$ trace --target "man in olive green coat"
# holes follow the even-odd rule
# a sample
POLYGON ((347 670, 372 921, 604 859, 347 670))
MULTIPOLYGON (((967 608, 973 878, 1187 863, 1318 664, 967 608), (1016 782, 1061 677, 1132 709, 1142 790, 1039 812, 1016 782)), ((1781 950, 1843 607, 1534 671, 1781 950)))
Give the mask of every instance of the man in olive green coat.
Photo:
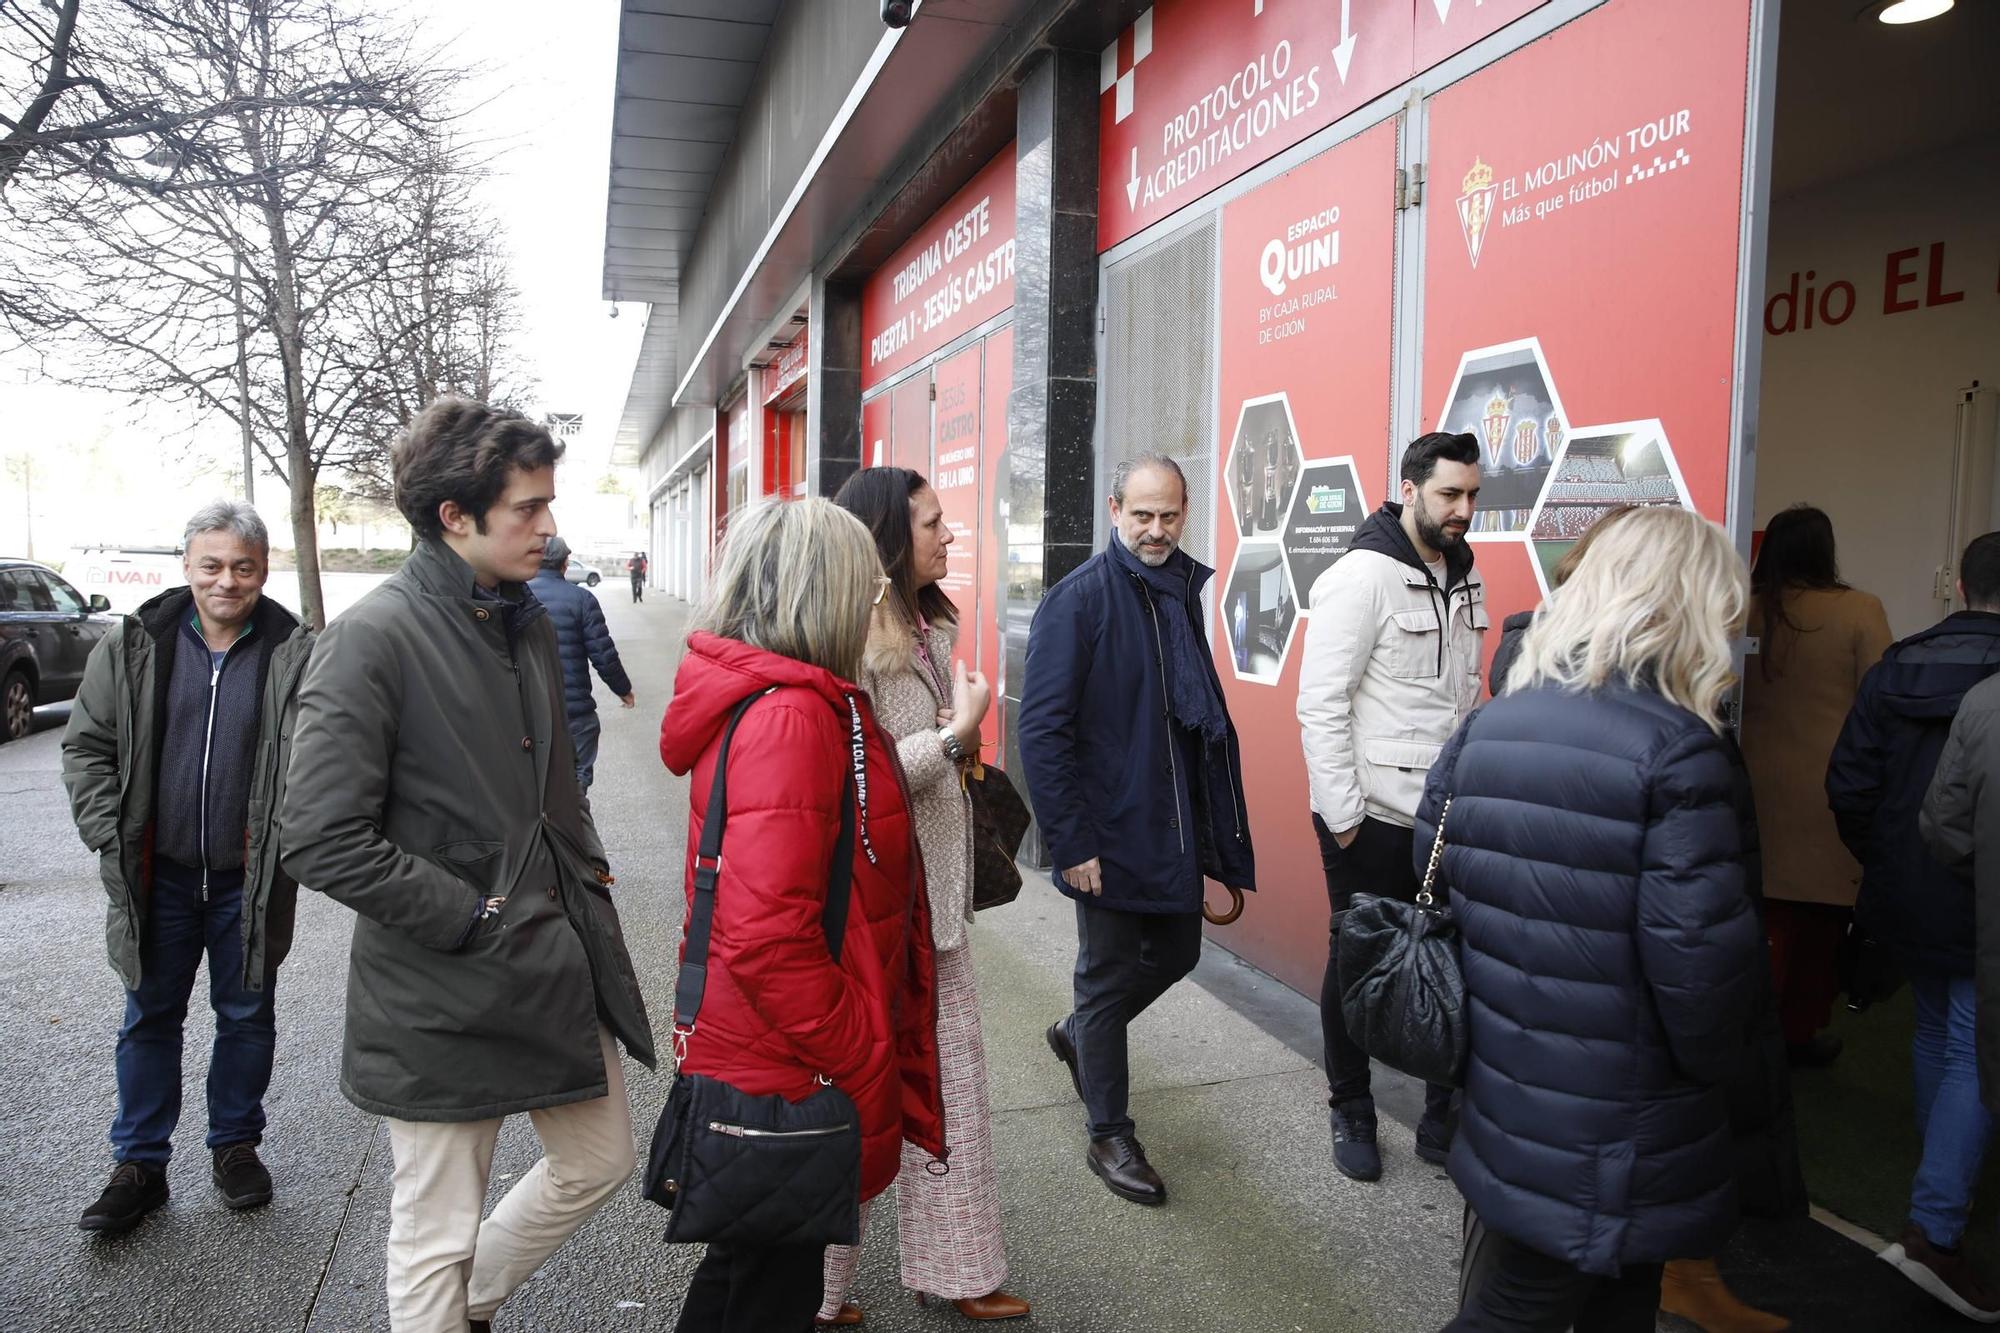
POLYGON ((1981 1100, 1989 1112, 2000 1114, 2000 676, 1989 678, 1966 693, 1956 713, 1920 814, 1920 830, 1934 858, 1964 878, 1963 890, 1973 896, 1975 911, 1974 967, 1976 997, 1975 1041, 1981 1100))
POLYGON ((630 1174, 636 1156, 615 1035, 637 1061, 654 1063, 653 1041, 611 897, 607 860, 576 782, 555 636, 544 610, 525 587, 553 533, 554 467, 563 447, 521 414, 448 398, 425 409, 394 445, 396 501, 420 539, 404 567, 327 629, 305 680, 281 823, 287 870, 358 913, 351 950, 341 1089, 356 1106, 387 1117, 394 1162, 387 1278, 392 1326, 397 1332, 476 1329, 630 1174), (480 1223, 494 1143, 505 1115, 529 1111, 546 1155, 480 1223))
POLYGON ((314 638, 291 613, 261 594, 268 570, 268 533, 249 505, 219 500, 196 513, 185 528, 183 568, 189 583, 151 599, 93 648, 63 739, 63 773, 79 835, 98 858, 108 900, 106 951, 127 992, 116 1052, 118 1111, 109 1130, 115 1161, 108 1184, 78 1222, 86 1232, 121 1232, 134 1226, 169 1197, 166 1169, 180 1108, 186 1007, 205 954, 217 1030, 206 1081, 212 1177, 225 1203, 234 1210, 260 1206, 272 1198, 272 1180, 256 1151, 265 1127, 263 1100, 274 1066, 274 979, 291 941, 296 886, 280 867, 272 834, 296 692, 314 638))

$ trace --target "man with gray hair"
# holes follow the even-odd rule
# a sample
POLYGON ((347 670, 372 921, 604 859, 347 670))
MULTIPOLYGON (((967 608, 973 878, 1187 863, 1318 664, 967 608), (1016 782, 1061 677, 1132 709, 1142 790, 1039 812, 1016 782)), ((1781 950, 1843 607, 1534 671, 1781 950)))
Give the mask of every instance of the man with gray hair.
POLYGON ((127 994, 116 1050, 118 1109, 109 1131, 115 1164, 103 1193, 79 1219, 85 1231, 126 1231, 168 1198, 166 1169, 180 1109, 184 1018, 198 969, 206 954, 217 1029, 206 1084, 213 1183, 232 1210, 268 1203, 273 1184, 256 1151, 265 1127, 263 1100, 274 1066, 274 975, 290 946, 296 887, 279 866, 273 826, 296 692, 314 637, 289 611, 261 595, 269 567, 266 525, 250 505, 219 500, 198 511, 185 528, 183 564, 187 582, 148 601, 93 649, 63 738, 63 772, 80 838, 97 855, 108 902, 107 948, 127 994))
POLYGON ((1240 752, 1204 632, 1202 589, 1214 573, 1179 549, 1190 496, 1179 464, 1161 454, 1145 454, 1119 464, 1110 490, 1110 543, 1049 590, 1035 614, 1027 649, 1018 738, 1031 801, 1056 869, 1055 886, 1075 901, 1079 941, 1071 1014, 1048 1029, 1046 1041, 1070 1072, 1088 1116, 1088 1165, 1115 1195, 1146 1206, 1166 1203, 1166 1185, 1147 1159, 1128 1111, 1127 1027, 1199 961, 1205 877, 1237 890, 1254 888, 1254 860, 1240 772, 1240 752))

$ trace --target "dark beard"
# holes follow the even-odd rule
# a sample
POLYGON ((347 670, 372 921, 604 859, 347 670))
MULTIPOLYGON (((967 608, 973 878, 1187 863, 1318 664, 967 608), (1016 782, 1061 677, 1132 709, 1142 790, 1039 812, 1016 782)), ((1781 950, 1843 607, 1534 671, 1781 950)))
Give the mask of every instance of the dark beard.
POLYGON ((1449 530, 1434 521, 1422 507, 1420 502, 1415 521, 1418 535, 1426 546, 1441 553, 1458 545, 1463 539, 1463 533, 1449 530))

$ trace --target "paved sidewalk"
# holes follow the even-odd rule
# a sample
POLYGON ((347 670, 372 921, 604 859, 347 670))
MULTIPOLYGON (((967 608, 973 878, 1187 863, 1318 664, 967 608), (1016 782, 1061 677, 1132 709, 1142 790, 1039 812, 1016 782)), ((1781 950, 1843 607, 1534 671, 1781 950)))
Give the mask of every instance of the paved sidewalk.
MULTIPOLYGON (((976 932, 1013 1290, 1035 1303, 1031 1327, 1086 1333, 1166 1330, 1437 1330, 1454 1309, 1461 1201, 1443 1174, 1411 1155, 1416 1091, 1392 1076, 1382 1089, 1386 1180, 1372 1187, 1346 1182, 1330 1168, 1314 1005, 1217 949, 1133 1029, 1134 1111, 1150 1154, 1169 1180, 1174 1203, 1154 1211, 1117 1201, 1084 1168, 1081 1108, 1040 1033, 1066 1010, 1074 939, 1072 908, 1043 882, 1032 882, 1015 905, 981 917, 976 932)), ((109 1170, 104 1132, 113 1108, 112 1050, 122 993, 102 954, 103 906, 94 861, 75 839, 58 775, 62 709, 44 710, 38 735, 0 749, 0 1050, 0 1153, 13 1168, 0 1207, 8 1260, 0 1271, 0 1330, 320 1331, 387 1329, 382 1287, 389 1156, 380 1123, 347 1104, 336 1089, 350 915, 315 893, 302 892, 295 950, 280 975, 278 1056, 265 1149, 279 1192, 270 1208, 232 1215, 208 1183, 202 1088, 211 1022, 196 986, 173 1201, 127 1237, 105 1240, 79 1233, 74 1222, 109 1170)), ((605 584, 600 594, 640 699, 632 713, 609 701, 592 803, 614 866, 627 935, 659 1032, 667 1028, 680 923, 686 794, 657 760, 657 726, 670 686, 686 609, 664 597, 633 607, 622 585, 605 584)), ((659 1242, 662 1213, 626 1189, 500 1312, 499 1330, 661 1330, 671 1328, 696 1252, 659 1242)), ((1800 1272, 1794 1244, 1745 1252, 1762 1288, 1817 1316, 1800 1328, 1916 1328, 1936 1310, 1849 1242, 1813 1226, 1816 1259, 1800 1272)), ((893 1208, 879 1208, 855 1297, 879 1331, 966 1328, 949 1309, 919 1310, 896 1280, 893 1208)), ((516 1117, 499 1143, 496 1194, 538 1155, 527 1117, 516 1117)), ((641 1150, 666 1093, 667 1075, 627 1065, 641 1150)))

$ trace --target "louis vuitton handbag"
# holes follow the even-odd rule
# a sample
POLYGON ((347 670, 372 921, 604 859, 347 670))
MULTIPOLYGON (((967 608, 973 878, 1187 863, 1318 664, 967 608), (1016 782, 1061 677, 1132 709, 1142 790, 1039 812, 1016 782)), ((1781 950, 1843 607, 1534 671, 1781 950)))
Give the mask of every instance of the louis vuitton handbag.
POLYGON ((972 823, 971 901, 975 912, 1013 902, 1023 885, 1016 859, 1031 818, 1024 802, 1006 774, 994 765, 975 764, 964 773, 964 786, 970 802, 972 823))

